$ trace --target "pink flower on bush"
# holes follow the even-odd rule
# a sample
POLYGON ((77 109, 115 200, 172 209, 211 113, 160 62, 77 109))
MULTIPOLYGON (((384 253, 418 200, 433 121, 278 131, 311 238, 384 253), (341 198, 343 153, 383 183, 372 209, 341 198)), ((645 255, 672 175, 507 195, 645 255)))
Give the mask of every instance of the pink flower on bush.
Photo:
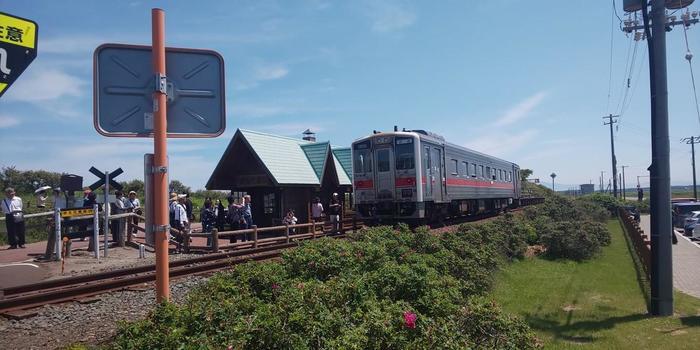
POLYGON ((417 319, 417 315, 414 313, 409 311, 405 311, 403 314, 404 322, 406 327, 410 329, 414 329, 416 326, 415 322, 417 319))
POLYGON ((280 287, 278 284, 274 283, 272 285, 272 289, 275 290, 279 289, 280 287))

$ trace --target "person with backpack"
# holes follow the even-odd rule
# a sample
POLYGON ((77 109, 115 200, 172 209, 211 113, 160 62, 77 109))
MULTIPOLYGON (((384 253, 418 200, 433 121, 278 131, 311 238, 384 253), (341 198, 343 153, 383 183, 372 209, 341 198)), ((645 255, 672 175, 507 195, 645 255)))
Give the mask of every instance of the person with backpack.
MULTIPOLYGON (((202 233, 211 233, 216 223, 216 217, 213 206, 212 207, 212 202, 211 198, 206 198, 204 202, 204 206, 201 210, 200 216, 202 225, 202 233)), ((207 239, 207 246, 212 246, 212 238, 210 235, 207 239)))

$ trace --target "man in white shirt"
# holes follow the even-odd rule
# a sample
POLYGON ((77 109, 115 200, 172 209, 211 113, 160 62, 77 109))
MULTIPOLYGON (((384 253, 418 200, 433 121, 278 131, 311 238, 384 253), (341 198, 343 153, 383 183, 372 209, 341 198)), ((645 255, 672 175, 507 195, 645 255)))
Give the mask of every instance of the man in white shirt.
POLYGON ((23 215, 23 206, 21 198, 15 195, 15 191, 12 187, 5 190, 6 197, 2 203, 2 210, 5 215, 5 219, 8 236, 8 241, 10 245, 10 249, 25 248, 25 227, 23 215))
MULTIPOLYGON (((124 203, 127 211, 141 215, 142 213, 139 200, 136 196, 136 191, 130 191, 128 197, 124 203)), ((131 239, 131 235, 136 236, 138 231, 136 227, 140 220, 136 217, 132 217, 132 222, 134 226, 129 236, 129 240, 131 239)))
POLYGON ((181 232, 176 234, 176 241, 179 243, 178 250, 180 250, 185 238, 183 232, 189 226, 189 222, 187 212, 185 208, 185 204, 186 197, 183 195, 178 196, 177 202, 174 206, 174 228, 181 232))
POLYGON ((189 223, 188 216, 185 207, 185 202, 186 198, 183 196, 179 197, 174 209, 175 213, 175 219, 176 229, 181 230, 185 229, 189 223))

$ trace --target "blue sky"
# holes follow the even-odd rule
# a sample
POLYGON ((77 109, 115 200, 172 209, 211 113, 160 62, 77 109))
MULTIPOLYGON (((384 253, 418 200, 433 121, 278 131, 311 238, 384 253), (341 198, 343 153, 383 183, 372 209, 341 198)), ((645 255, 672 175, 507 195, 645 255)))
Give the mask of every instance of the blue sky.
MULTIPOLYGON (((375 130, 389 130, 394 126, 435 131, 450 141, 505 158, 535 171, 534 176, 551 181, 549 174, 554 171, 562 188, 591 181, 597 185, 601 170, 611 175, 609 134, 601 116, 619 112, 626 79, 625 68, 633 41, 618 29, 617 18, 613 23, 612 97, 608 103, 611 20, 611 0, 538 1, 512 0, 468 1, 204 1, 0 1, 0 11, 36 20, 40 26, 38 58, 0 100, 0 165, 29 169, 45 169, 84 175, 88 184, 96 179, 86 171, 93 165, 101 169, 124 168, 122 179, 142 178, 142 155, 152 150, 151 139, 103 138, 94 130, 92 120, 92 51, 101 43, 112 42, 150 45, 150 8, 161 7, 166 11, 166 44, 170 46, 214 49, 222 54, 226 62, 227 130, 223 136, 213 139, 169 140, 171 175, 194 188, 203 187, 237 127, 296 137, 307 127, 318 132, 318 138, 343 146, 375 130)), ((700 134, 700 122, 695 112, 682 28, 668 32, 668 51, 672 184, 691 183, 690 147, 678 141, 683 137, 700 134)), ((619 164, 626 166, 628 188, 650 163, 648 67, 645 42, 638 43, 628 102, 615 135, 619 164)), ((688 29, 690 48, 700 51, 700 25, 688 29)))

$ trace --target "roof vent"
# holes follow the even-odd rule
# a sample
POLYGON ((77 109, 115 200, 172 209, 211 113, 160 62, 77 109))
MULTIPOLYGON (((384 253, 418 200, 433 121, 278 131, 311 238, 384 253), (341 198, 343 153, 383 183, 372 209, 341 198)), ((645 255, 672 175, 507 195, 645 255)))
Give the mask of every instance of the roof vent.
POLYGON ((316 142, 316 137, 314 132, 310 131, 310 129, 306 129, 303 133, 303 135, 304 135, 302 139, 306 141, 315 142, 316 142))

